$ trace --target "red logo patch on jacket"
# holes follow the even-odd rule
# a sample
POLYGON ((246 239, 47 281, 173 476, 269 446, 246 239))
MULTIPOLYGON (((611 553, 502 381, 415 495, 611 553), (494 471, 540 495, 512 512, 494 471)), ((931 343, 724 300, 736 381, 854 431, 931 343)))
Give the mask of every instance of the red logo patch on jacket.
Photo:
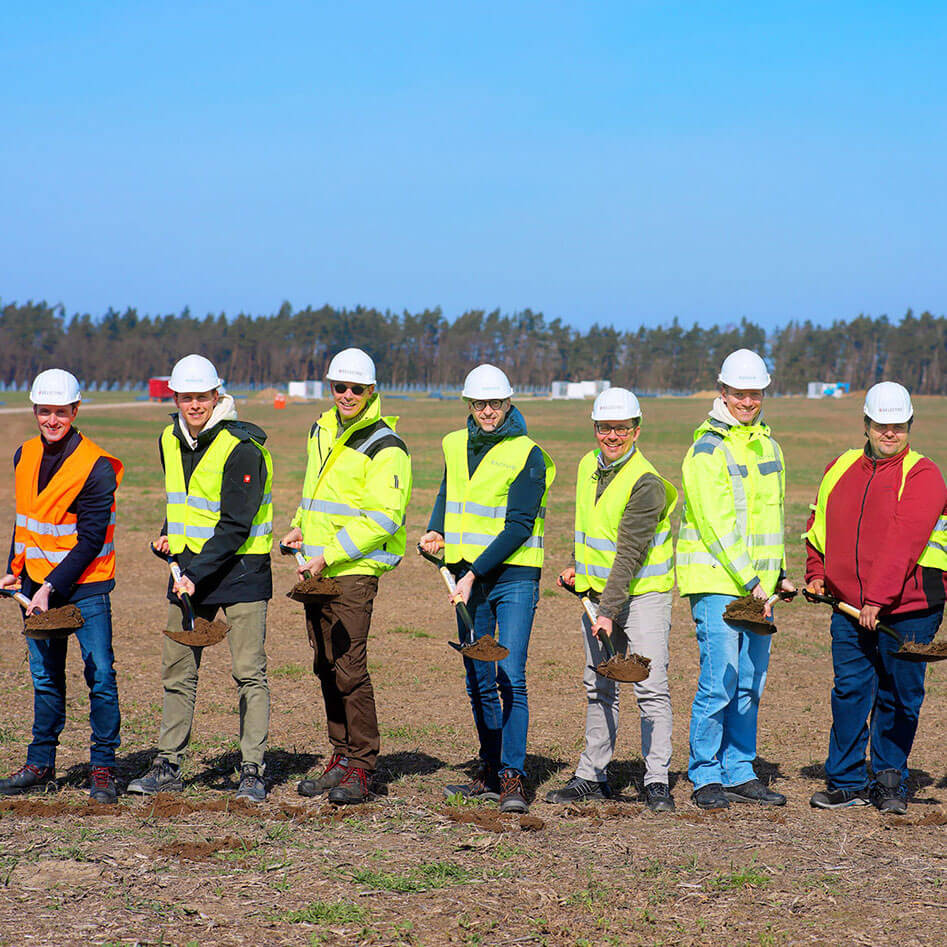
POLYGON ((251 475, 247 474, 243 476, 243 482, 248 485, 251 481, 251 475))

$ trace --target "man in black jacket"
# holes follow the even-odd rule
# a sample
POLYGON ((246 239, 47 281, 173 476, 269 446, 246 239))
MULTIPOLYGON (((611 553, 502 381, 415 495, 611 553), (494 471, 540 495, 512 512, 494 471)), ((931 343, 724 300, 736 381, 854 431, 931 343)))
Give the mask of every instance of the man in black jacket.
MULTIPOLYGON (((238 687, 242 767, 237 797, 258 803, 267 797, 263 777, 269 718, 269 694, 264 643, 267 602, 272 596, 270 553, 272 541, 272 461, 264 445, 267 436, 258 426, 238 421, 232 397, 222 391, 215 367, 200 355, 188 355, 175 365, 170 382, 179 411, 160 437, 159 448, 167 492, 167 516, 156 548, 175 557, 184 574, 169 586, 170 613, 168 631, 180 632, 184 623, 178 597, 185 592, 191 597, 197 616, 211 621, 221 607, 231 626, 229 634, 233 677, 238 687)), ((158 756, 149 772, 128 785, 128 791, 146 794, 182 789, 180 765, 190 737, 202 647, 181 644, 165 636, 162 657, 163 707, 158 756)))

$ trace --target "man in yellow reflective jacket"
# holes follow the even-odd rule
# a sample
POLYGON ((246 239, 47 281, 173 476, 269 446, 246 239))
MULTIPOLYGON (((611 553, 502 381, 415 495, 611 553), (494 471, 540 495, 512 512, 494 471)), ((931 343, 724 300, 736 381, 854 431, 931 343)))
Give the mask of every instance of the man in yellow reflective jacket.
POLYGON ((769 661, 770 638, 726 622, 722 614, 729 602, 748 593, 765 602, 779 586, 788 592, 794 588, 785 578, 784 521, 785 470, 781 449, 761 420, 763 395, 771 379, 762 358, 750 350, 740 349, 726 357, 718 377, 719 393, 705 422, 698 428, 682 466, 685 501, 678 540, 676 563, 680 594, 689 597, 700 651, 700 675, 691 713, 689 774, 695 804, 704 809, 728 808, 731 801, 782 806, 786 798, 763 784, 755 773, 757 718, 769 661))
MULTIPOLYGON (((457 588, 472 615, 476 638, 498 632, 499 643, 509 649, 509 655, 496 664, 465 659, 466 683, 480 744, 478 771, 470 783, 445 786, 445 796, 455 794, 498 802, 503 813, 528 811, 524 785, 527 729, 529 716, 525 670, 542 563, 546 496, 555 476, 555 466, 547 453, 527 436, 524 416, 511 404, 512 388, 503 370, 485 363, 469 372, 462 392, 470 414, 465 428, 449 433, 444 439, 445 475, 421 545, 433 555, 443 546, 445 562, 458 579, 457 588)), ((461 642, 467 634, 458 622, 461 642)))
POLYGON ((546 794, 547 803, 572 804, 611 797, 606 771, 615 749, 619 717, 618 684, 594 671, 607 657, 600 638, 607 633, 618 654, 630 650, 651 659, 649 677, 633 686, 641 717, 641 750, 645 763, 644 796, 651 811, 672 811, 675 807, 669 788, 669 767, 672 745, 672 714, 668 680, 669 644, 674 566, 670 516, 677 502, 677 489, 661 477, 637 447, 642 412, 635 394, 618 386, 602 392, 596 399, 592 411, 594 437, 600 448, 583 456, 577 472, 574 557, 572 565, 561 572, 558 583, 569 585, 596 602, 598 615, 594 624, 583 614, 582 626, 586 657, 584 679, 587 701, 585 743, 575 774, 563 788, 546 794))
MULTIPOLYGON (((270 556, 272 541, 272 461, 264 445, 266 434, 254 424, 238 421, 233 397, 223 391, 215 366, 205 357, 193 353, 176 362, 169 382, 178 410, 159 438, 159 453, 165 477, 166 519, 155 547, 175 557, 184 575, 169 588, 169 632, 180 632, 184 623, 179 594, 189 594, 197 616, 211 621, 222 608, 231 627, 227 637, 231 653, 232 673, 239 694, 241 769, 237 798, 256 803, 265 800, 264 759, 268 737, 270 702, 265 646, 267 604, 272 595, 270 556)), ((190 741, 202 647, 183 644, 164 636, 162 648, 163 705, 157 757, 148 772, 129 783, 128 792, 146 794, 182 790, 181 764, 190 741)))
POLYGON ((373 689, 367 666, 367 640, 379 577, 397 566, 405 552, 405 511, 411 495, 412 475, 410 458, 404 442, 395 432, 397 417, 382 417, 373 359, 360 349, 345 349, 332 359, 327 374, 335 406, 317 419, 309 434, 307 466, 301 502, 283 543, 302 550, 308 561, 298 570, 335 578, 342 592, 305 607, 307 631, 314 654, 314 670, 321 682, 332 753, 321 775, 300 781, 297 792, 312 797, 327 792, 330 803, 355 804, 366 801, 380 746, 373 689))

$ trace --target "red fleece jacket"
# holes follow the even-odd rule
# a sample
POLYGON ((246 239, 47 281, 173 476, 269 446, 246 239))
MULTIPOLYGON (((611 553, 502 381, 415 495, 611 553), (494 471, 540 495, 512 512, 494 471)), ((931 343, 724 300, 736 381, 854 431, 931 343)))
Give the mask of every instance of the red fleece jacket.
MULTIPOLYGON (((827 592, 859 608, 866 604, 878 605, 885 614, 907 613, 942 605, 945 600, 945 572, 916 565, 940 515, 947 509, 947 489, 939 468, 928 458, 921 459, 908 474, 900 502, 898 498, 906 449, 891 458, 877 460, 865 455, 849 468, 831 491, 826 508, 826 549, 824 557, 807 542, 806 581, 823 578, 827 592)), ((811 525, 815 514, 810 515, 807 529, 811 525)))

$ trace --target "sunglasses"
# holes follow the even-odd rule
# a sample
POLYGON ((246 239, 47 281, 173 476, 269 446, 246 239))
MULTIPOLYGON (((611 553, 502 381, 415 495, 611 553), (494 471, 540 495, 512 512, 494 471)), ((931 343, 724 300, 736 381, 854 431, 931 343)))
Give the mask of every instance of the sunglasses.
POLYGON ((340 382, 337 382, 332 385, 334 391, 338 394, 343 394, 347 391, 351 391, 351 393, 357 397, 362 395, 366 391, 366 386, 348 384, 340 382))

